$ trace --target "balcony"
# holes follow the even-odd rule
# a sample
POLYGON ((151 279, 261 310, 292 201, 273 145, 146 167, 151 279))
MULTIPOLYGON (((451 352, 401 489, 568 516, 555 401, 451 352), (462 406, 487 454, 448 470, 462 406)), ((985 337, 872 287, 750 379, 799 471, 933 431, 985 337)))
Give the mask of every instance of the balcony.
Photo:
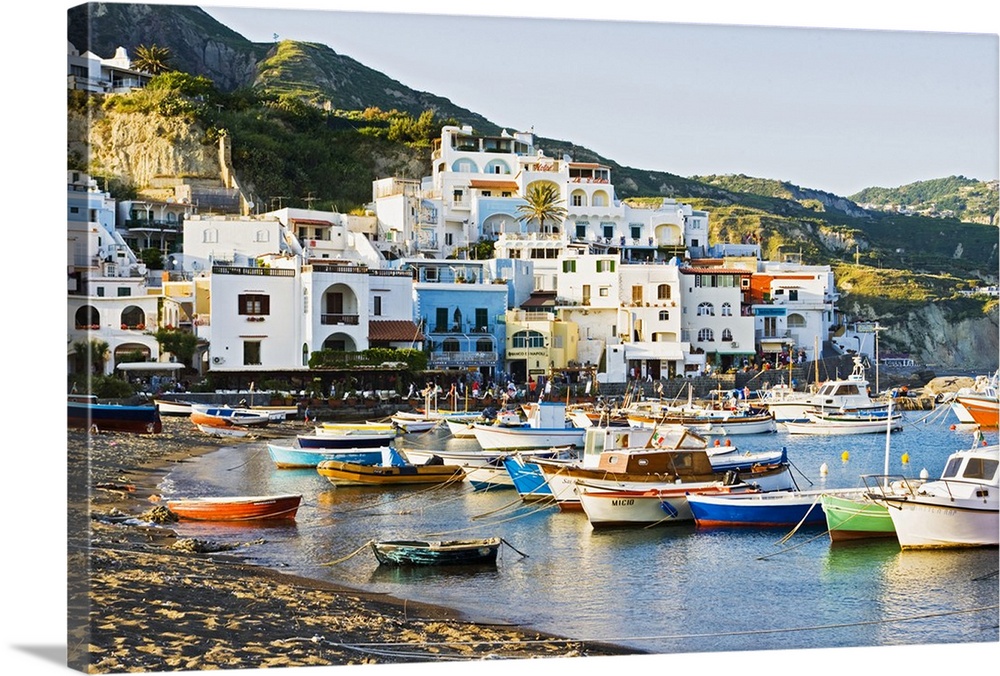
POLYGON ((320 318, 322 325, 359 325, 359 315, 355 314, 337 314, 323 313, 320 318))
POLYGON ((429 364, 435 366, 492 366, 496 364, 498 360, 498 353, 494 351, 488 352, 438 352, 429 354, 429 364))

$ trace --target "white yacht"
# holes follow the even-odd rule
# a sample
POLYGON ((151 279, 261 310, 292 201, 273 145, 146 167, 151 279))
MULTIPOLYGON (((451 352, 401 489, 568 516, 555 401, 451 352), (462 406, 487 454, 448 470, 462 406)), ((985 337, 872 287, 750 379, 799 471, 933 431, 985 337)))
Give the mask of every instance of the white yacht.
POLYGON ((809 422, 809 413, 834 413, 850 411, 876 411, 886 409, 887 404, 878 402, 871 399, 868 392, 868 385, 861 357, 855 356, 852 373, 845 379, 830 380, 822 384, 815 393, 786 393, 782 396, 763 401, 767 408, 773 415, 777 422, 809 422))

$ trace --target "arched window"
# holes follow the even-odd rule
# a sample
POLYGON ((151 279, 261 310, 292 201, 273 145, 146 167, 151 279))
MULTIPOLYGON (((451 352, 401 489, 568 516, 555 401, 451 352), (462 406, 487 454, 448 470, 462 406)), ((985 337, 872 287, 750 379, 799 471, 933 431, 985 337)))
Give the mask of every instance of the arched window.
POLYGON ((85 305, 78 309, 75 315, 75 322, 76 328, 81 329, 96 327, 100 325, 100 314, 93 306, 85 305))
POLYGON ((479 338, 476 343, 476 352, 493 352, 493 343, 492 339, 486 338, 479 338))
POLYGON ((491 160, 486 166, 483 173, 490 174, 510 174, 511 172, 507 163, 501 160, 491 160))
POLYGON ((790 328, 804 328, 806 325, 806 319, 802 315, 798 314, 789 314, 787 318, 787 326, 790 328))
POLYGON ((660 284, 657 288, 657 298, 660 300, 667 300, 671 298, 671 288, 669 284, 660 284))
POLYGON ((708 328, 704 328, 698 331, 698 342, 710 342, 714 341, 714 333, 712 329, 708 328))
POLYGON ((732 316, 731 303, 726 302, 721 305, 721 316, 732 316))
POLYGON ((453 165, 452 169, 454 172, 471 173, 476 173, 478 169, 475 163, 469 159, 458 159, 453 165))
POLYGON ((526 330, 515 333, 512 337, 512 348, 544 348, 544 337, 540 332, 526 330))
POLYGON ((669 319, 669 311, 667 310, 661 310, 659 313, 659 320, 662 321, 668 321, 669 319))
POLYGON ((731 342, 733 339, 733 335, 730 329, 727 328, 722 330, 721 339, 724 342, 731 342))
POLYGON ((715 312, 713 303, 707 302, 703 302, 698 305, 697 312, 697 316, 715 316, 715 312))
POLYGON ((460 346, 458 340, 453 338, 446 338, 442 343, 442 352, 460 352, 460 346))
POLYGON ((130 329, 145 328, 145 314, 143 310, 135 305, 128 306, 122 311, 121 318, 121 325, 130 329))

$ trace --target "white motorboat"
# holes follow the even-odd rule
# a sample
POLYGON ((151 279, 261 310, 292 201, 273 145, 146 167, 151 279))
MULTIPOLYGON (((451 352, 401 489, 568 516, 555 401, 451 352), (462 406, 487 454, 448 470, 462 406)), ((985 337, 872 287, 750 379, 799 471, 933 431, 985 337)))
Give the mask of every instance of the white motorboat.
POLYGON ((785 422, 785 429, 792 434, 807 434, 827 436, 866 434, 873 433, 886 433, 887 427, 891 431, 898 431, 902 429, 902 415, 898 413, 891 413, 884 411, 867 411, 836 413, 827 413, 807 412, 807 422, 785 422))
POLYGON ((921 484, 908 490, 891 493, 875 491, 869 493, 871 498, 887 506, 901 549, 923 549, 997 546, 1000 542, 1000 446, 994 445, 985 447, 975 447, 950 454, 940 479, 921 484))
POLYGON ((869 383, 866 378, 864 365, 860 357, 855 356, 852 373, 845 379, 830 380, 822 384, 815 393, 788 394, 766 402, 767 409, 773 414, 776 421, 785 423, 792 422, 808 422, 808 412, 869 411, 886 409, 886 404, 871 399, 868 390, 869 383))

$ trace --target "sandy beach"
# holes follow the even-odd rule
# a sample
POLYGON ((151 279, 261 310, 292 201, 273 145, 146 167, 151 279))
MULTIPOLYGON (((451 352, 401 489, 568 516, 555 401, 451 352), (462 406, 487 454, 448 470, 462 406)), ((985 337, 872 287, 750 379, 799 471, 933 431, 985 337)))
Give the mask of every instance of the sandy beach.
MULTIPOLYGON (((69 433, 70 489, 70 665, 94 673, 405 663, 488 659, 566 657, 631 654, 635 651, 544 635, 518 626, 469 621, 455 611, 289 575, 241 562, 238 551, 254 543, 193 541, 179 538, 168 526, 153 527, 143 522, 156 507, 156 484, 174 463, 195 462, 198 456, 230 442, 206 438, 185 419, 166 418, 162 435, 147 436, 110 433, 90 436, 72 429, 69 433)), ((290 421, 280 424, 285 435, 305 423, 290 421)))

